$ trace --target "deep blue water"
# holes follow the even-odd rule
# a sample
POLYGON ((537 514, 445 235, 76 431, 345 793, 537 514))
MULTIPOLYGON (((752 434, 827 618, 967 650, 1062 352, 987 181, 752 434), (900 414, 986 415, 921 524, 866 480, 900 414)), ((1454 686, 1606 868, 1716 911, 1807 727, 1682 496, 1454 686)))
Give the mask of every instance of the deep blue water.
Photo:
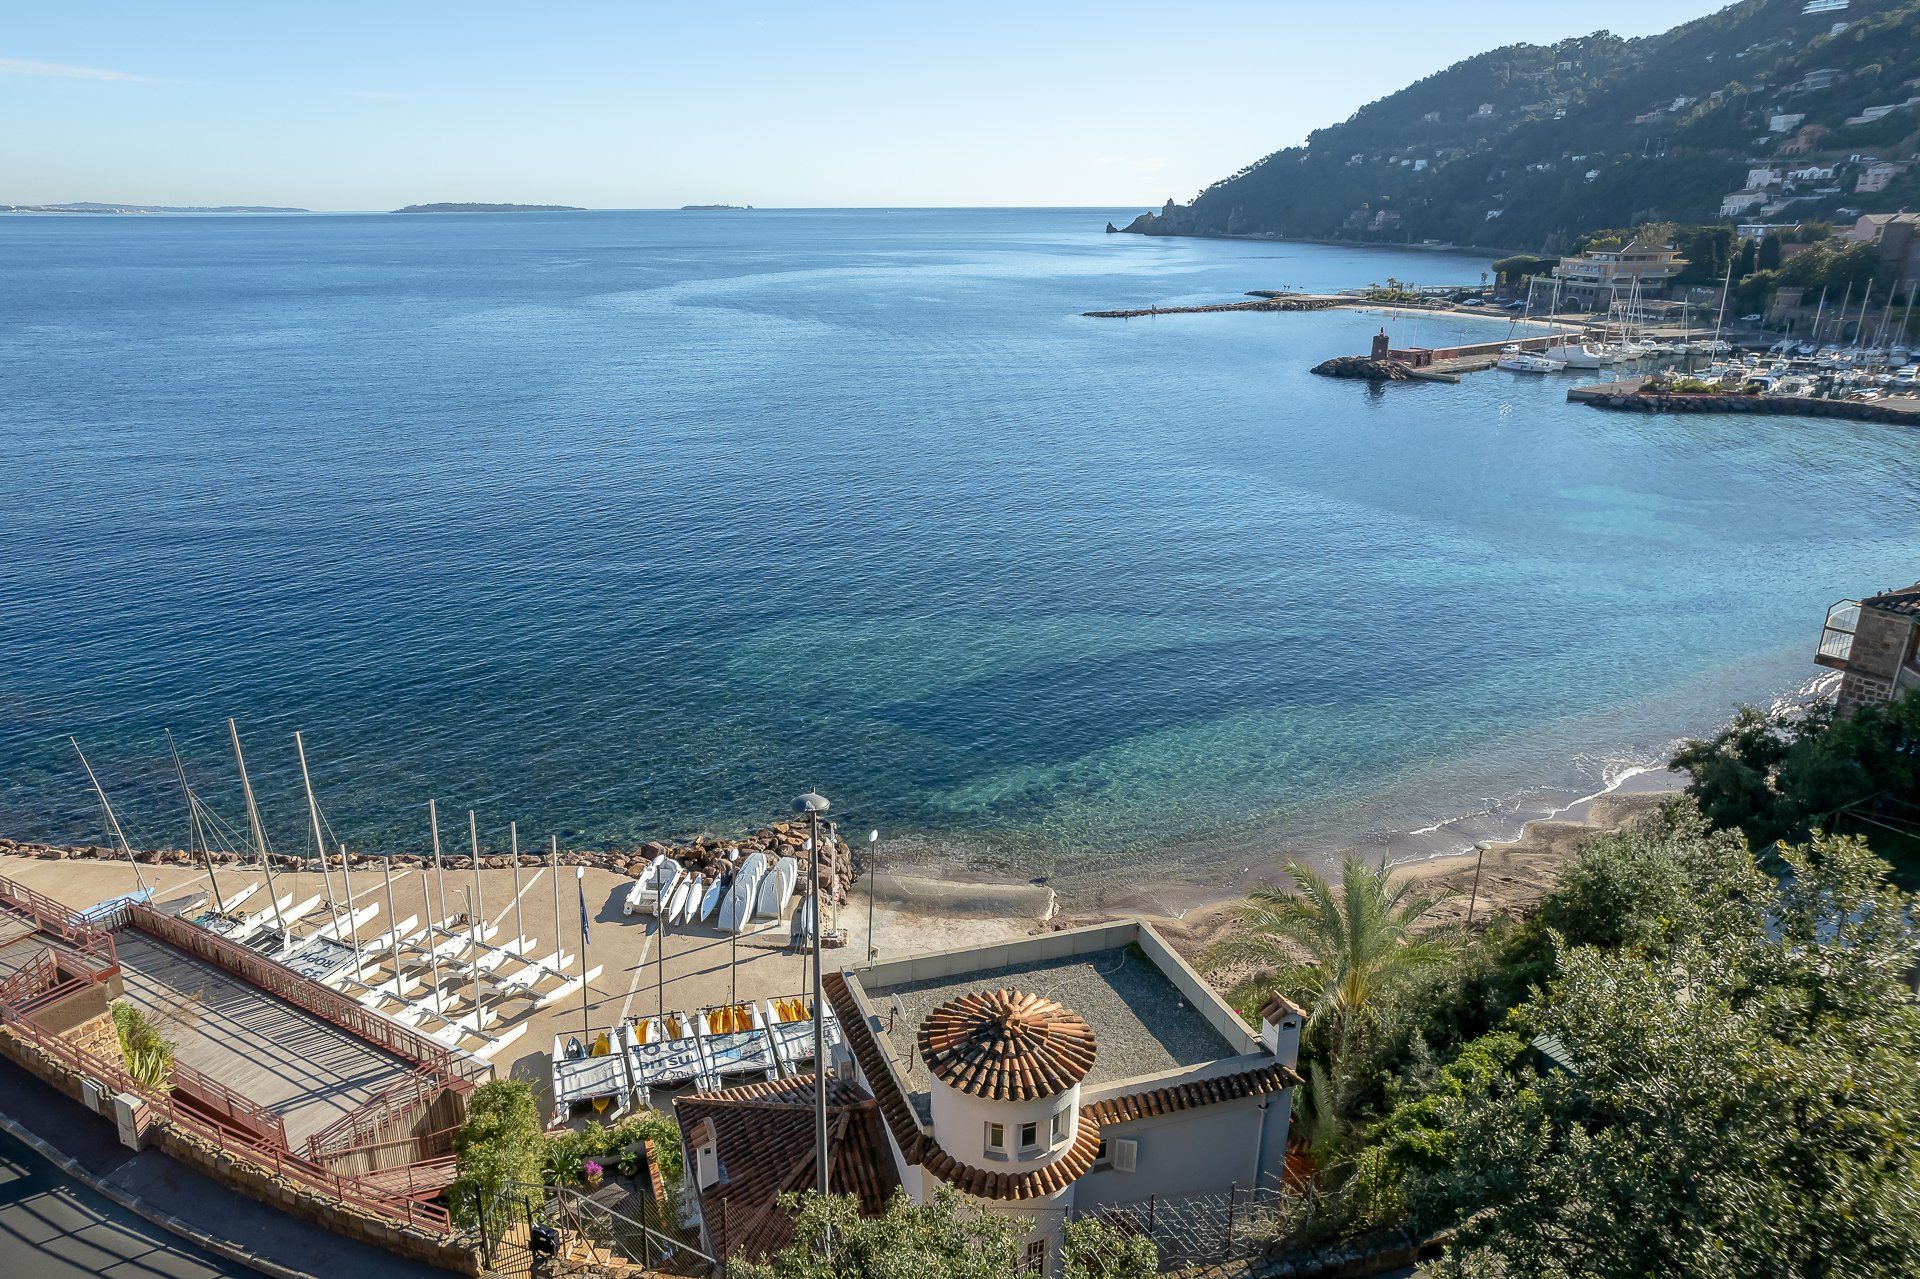
MULTIPOLYGON (((1361 350, 1380 317, 1350 313, 1085 320, 1083 309, 1224 299, 1258 287, 1478 280, 1485 261, 1452 255, 1101 235, 1107 211, 970 211, 0 219, 0 426, 8 507, 0 531, 0 834, 91 838, 100 824, 64 734, 80 736, 137 842, 181 841, 185 824, 160 730, 172 726, 197 784, 231 822, 242 817, 223 719, 237 716, 276 843, 305 846, 289 733, 303 728, 332 827, 356 846, 418 844, 428 796, 499 841, 511 816, 528 837, 608 842, 761 823, 811 783, 859 829, 1038 868, 1126 867, 1147 854, 1220 864, 1430 823, 1493 802, 1570 795, 1750 701, 1802 684, 1825 605, 1920 573, 1920 437, 1886 425, 1609 414, 1564 403, 1566 380, 1483 373, 1452 387, 1331 382, 1306 373, 1320 357, 1361 350)), ((1419 320, 1412 341, 1502 333, 1488 322, 1419 320)))

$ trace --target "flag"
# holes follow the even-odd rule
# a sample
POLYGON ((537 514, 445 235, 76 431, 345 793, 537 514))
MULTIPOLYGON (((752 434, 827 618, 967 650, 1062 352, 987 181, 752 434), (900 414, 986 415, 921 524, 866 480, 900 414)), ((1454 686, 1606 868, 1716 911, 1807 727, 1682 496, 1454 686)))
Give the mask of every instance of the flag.
POLYGON ((584 894, 584 873, 579 873, 576 878, 579 897, 580 926, 583 949, 589 942, 590 937, 589 926, 589 916, 584 894))

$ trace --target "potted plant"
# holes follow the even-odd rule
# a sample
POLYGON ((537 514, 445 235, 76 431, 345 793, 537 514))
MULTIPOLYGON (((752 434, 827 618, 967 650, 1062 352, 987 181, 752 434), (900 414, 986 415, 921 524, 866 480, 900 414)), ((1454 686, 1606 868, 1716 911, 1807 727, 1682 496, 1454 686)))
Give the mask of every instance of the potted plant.
POLYGON ((588 1159, 582 1165, 582 1179, 588 1187, 597 1187, 602 1183, 604 1176, 604 1168, 597 1160, 588 1159))

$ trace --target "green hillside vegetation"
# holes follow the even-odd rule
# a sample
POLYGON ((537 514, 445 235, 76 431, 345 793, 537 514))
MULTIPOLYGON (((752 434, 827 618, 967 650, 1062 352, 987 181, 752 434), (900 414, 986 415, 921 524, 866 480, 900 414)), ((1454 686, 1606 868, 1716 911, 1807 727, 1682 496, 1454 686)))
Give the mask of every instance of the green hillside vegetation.
POLYGON ((1804 0, 1746 0, 1657 36, 1627 41, 1604 31, 1551 46, 1511 45, 1468 59, 1389 96, 1203 190, 1189 206, 1169 205, 1126 228, 1150 234, 1241 235, 1502 246, 1534 252, 1563 253, 1586 231, 1665 220, 1696 224, 1715 220, 1723 197, 1743 187, 1750 167, 1840 163, 1839 191, 1794 204, 1782 218, 1830 216, 1837 207, 1885 212, 1920 203, 1920 165, 1877 194, 1854 194, 1861 154, 1904 161, 1920 142, 1920 106, 1905 106, 1872 123, 1845 125, 1868 106, 1901 104, 1920 93, 1920 0, 1856 0, 1843 12, 1803 14, 1804 0), (1768 131, 1776 112, 1807 117, 1790 132, 1768 131), (1808 72, 1839 71, 1832 87, 1802 88, 1808 72))

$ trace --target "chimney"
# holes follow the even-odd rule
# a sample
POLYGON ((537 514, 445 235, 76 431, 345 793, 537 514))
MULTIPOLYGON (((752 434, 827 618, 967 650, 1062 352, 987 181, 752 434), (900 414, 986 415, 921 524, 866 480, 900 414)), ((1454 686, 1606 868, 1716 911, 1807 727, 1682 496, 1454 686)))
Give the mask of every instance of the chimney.
POLYGON ((1274 994, 1261 1009, 1261 1043, 1282 1065, 1291 1069, 1297 1066, 1299 1040, 1306 1017, 1304 1010, 1283 996, 1274 994))

